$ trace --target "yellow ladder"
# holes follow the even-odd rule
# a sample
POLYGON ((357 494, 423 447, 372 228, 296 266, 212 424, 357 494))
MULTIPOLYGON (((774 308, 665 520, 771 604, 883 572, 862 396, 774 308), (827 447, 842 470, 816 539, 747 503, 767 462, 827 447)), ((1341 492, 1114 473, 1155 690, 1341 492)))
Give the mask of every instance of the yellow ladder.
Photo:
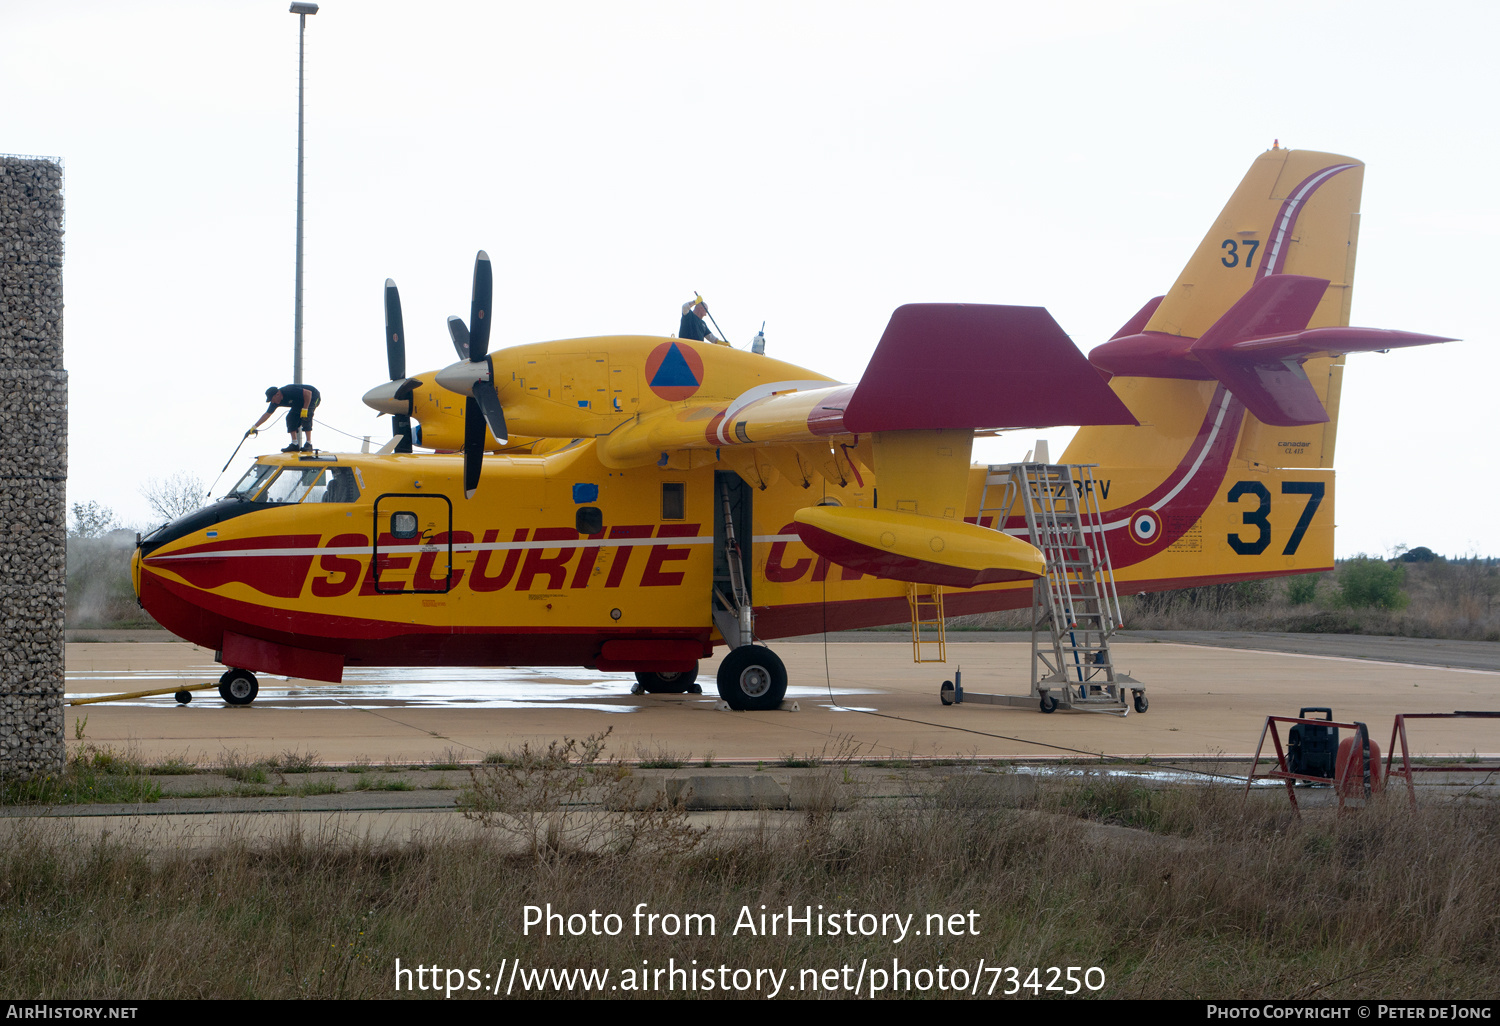
POLYGON ((910 583, 906 592, 911 612, 913 655, 915 663, 946 662, 945 639, 945 620, 943 608, 943 593, 942 586, 910 583), (929 650, 936 645, 936 657, 924 652, 924 644, 929 650), (923 636, 924 628, 930 632, 935 631, 936 637, 923 636))

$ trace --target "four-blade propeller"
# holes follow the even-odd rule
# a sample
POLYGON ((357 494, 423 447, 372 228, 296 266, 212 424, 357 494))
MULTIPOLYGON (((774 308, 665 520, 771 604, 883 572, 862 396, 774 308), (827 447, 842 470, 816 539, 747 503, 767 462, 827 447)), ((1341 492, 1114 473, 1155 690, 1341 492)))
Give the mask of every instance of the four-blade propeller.
POLYGON ((448 327, 460 361, 437 373, 436 381, 442 387, 466 397, 464 435, 464 485, 466 498, 471 498, 478 486, 487 424, 499 444, 504 445, 509 439, 502 407, 493 380, 493 366, 488 354, 493 286, 491 261, 483 250, 476 256, 469 325, 457 316, 448 317, 448 327))
MULTIPOLYGON (((484 428, 488 427, 502 447, 509 439, 489 357, 490 303, 496 288, 487 253, 482 249, 474 259, 474 286, 467 325, 460 317, 449 317, 449 332, 460 361, 437 373, 437 384, 463 397, 463 497, 472 498, 477 487, 481 461, 484 457, 484 428)), ((413 440, 411 393, 423 382, 407 376, 407 333, 401 319, 401 295, 392 279, 386 278, 386 360, 391 380, 365 393, 365 405, 392 416, 393 443, 380 452, 410 453, 413 440)))
MULTIPOLYGON (((487 425, 498 443, 504 445, 509 440, 504 414, 493 379, 493 365, 488 355, 493 291, 492 267, 488 255, 482 250, 476 256, 469 324, 457 316, 448 317, 448 328, 460 361, 437 373, 436 384, 466 397, 463 444, 465 497, 470 499, 478 488, 487 425)), ((405 337, 399 293, 393 279, 385 280, 386 343, 390 381, 366 392, 364 402, 378 411, 392 414, 394 442, 381 451, 412 452, 412 392, 424 382, 405 377, 405 337)))
POLYGON ((423 384, 420 380, 405 377, 405 337, 399 293, 394 281, 387 278, 384 290, 386 343, 390 381, 368 391, 363 398, 364 403, 382 413, 392 414, 393 444, 380 451, 412 452, 413 434, 411 419, 413 390, 423 384))

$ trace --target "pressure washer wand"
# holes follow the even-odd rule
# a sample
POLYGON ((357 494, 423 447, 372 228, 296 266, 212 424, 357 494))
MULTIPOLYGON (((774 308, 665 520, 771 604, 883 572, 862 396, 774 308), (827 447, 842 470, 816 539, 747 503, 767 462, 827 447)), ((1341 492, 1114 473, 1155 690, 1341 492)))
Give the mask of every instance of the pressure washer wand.
MULTIPOLYGON (((711 311, 705 304, 705 312, 722 340, 728 345, 729 341, 726 335, 722 330, 713 316, 711 311)), ((695 295, 697 302, 702 303, 702 298, 700 294, 695 291, 695 295)))
POLYGON ((253 429, 246 432, 225 464, 210 486, 206 494, 205 498, 211 497, 214 488, 219 480, 237 455, 244 442, 244 441, 256 433, 253 429))

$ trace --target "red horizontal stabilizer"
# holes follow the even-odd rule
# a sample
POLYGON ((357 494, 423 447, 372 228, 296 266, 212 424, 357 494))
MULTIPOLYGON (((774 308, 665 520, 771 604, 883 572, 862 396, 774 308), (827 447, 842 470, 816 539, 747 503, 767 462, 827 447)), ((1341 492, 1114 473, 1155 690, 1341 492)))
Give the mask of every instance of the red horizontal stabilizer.
POLYGON ((1305 330, 1295 334, 1245 340, 1234 344, 1231 351, 1236 355, 1253 356, 1257 359, 1305 359, 1313 356, 1359 352, 1381 352, 1392 349, 1447 342, 1456 339, 1398 330, 1357 327, 1326 327, 1305 330))
POLYGON ((1138 424, 1134 417, 1044 308, 958 304, 911 304, 896 309, 844 413, 844 426, 851 431, 1002 429, 1065 425, 1138 424))
POLYGON ((1324 279, 1294 275, 1272 275, 1260 279, 1188 349, 1189 354, 1234 393, 1257 418, 1268 425, 1289 426, 1328 422, 1328 416, 1300 363, 1315 355, 1379 350, 1449 341, 1445 338, 1400 331, 1347 327, 1306 328, 1329 283, 1324 279))
POLYGON ((1282 335, 1301 332, 1306 328, 1329 284, 1328 280, 1300 275, 1270 275, 1259 279, 1192 345, 1190 351, 1201 359, 1203 351, 1227 349, 1238 342, 1257 337, 1282 335))
POLYGON ((1328 280, 1298 275, 1272 275, 1261 278, 1190 347, 1189 353, 1235 394, 1252 414, 1266 424, 1285 426, 1328 422, 1328 415, 1299 362, 1239 350, 1239 346, 1258 338, 1294 336, 1304 330, 1328 287, 1328 280))

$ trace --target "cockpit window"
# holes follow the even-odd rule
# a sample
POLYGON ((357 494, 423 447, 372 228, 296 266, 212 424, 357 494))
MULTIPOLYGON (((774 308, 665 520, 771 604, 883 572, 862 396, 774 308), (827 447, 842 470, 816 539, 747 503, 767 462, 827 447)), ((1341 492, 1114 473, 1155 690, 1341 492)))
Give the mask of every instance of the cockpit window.
POLYGON ((325 467, 303 467, 283 467, 271 481, 260 495, 258 501, 268 503, 294 503, 302 501, 325 474, 325 467))
POLYGON ((234 487, 226 494, 226 498, 232 498, 253 499, 270 475, 277 469, 275 465, 263 464, 254 464, 234 487))
POLYGON ((360 500, 361 488, 355 470, 349 467, 289 466, 280 467, 273 464, 258 464, 253 466, 226 496, 268 503, 329 502, 352 503, 360 500))

